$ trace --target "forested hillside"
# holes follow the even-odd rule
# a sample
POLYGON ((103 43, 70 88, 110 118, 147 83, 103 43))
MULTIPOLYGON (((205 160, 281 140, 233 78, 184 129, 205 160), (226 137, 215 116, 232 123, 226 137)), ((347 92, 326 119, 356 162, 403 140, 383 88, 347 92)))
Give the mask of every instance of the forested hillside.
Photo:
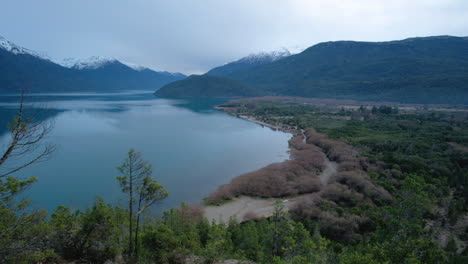
MULTIPOLYGON (((412 38, 399 41, 381 42, 367 42, 343 41, 319 43, 298 54, 286 57, 269 63, 251 67, 240 67, 232 71, 213 71, 206 74, 212 75, 218 74, 241 82, 254 88, 263 95, 279 95, 381 101, 392 101, 406 103, 433 103, 464 104, 468 103, 468 38, 464 37, 438 36, 440 37, 412 38)), ((181 86, 186 91, 193 89, 192 82, 180 82, 177 94, 181 93, 181 86)), ((204 93, 200 96, 218 96, 210 93, 204 93)))
POLYGON ((223 77, 217 76, 209 76, 205 75, 197 76, 193 75, 188 77, 185 81, 176 81, 165 86, 158 90, 155 94, 162 97, 235 97, 244 96, 248 97, 260 95, 261 94, 257 90, 238 81, 223 77))

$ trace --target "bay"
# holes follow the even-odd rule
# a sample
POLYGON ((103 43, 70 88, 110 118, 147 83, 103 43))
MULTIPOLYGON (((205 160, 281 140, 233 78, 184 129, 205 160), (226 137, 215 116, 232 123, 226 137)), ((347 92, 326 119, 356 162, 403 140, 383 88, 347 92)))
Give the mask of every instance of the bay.
MULTIPOLYGON (((142 152, 145 159, 154 166, 154 177, 170 191, 170 195, 156 210, 162 210, 178 206, 181 202, 198 203, 211 192, 237 175, 255 170, 271 163, 283 161, 289 157, 288 150, 289 134, 255 124, 214 109, 213 106, 227 100, 217 99, 168 100, 154 97, 152 93, 143 91, 114 94, 75 93, 71 94, 32 94, 27 97, 28 111, 46 108, 38 118, 54 122, 54 128, 45 141, 55 144, 57 149, 49 160, 33 165, 14 176, 21 177, 35 176, 39 180, 22 195, 32 199, 32 208, 52 211, 60 204, 76 209, 82 209, 91 205, 96 196, 102 197, 109 203, 125 206, 125 198, 120 191, 115 177, 119 175, 116 169, 123 161, 128 150, 132 148, 142 152)), ((0 96, 0 116, 1 127, 0 147, 4 148, 9 139, 6 128, 18 105, 16 96, 0 96)))

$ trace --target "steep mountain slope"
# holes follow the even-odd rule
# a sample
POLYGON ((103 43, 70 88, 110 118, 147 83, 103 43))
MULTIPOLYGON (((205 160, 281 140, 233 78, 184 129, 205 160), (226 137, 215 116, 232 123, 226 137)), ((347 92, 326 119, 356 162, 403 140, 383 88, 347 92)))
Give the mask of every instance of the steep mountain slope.
POLYGON ((414 38, 399 41, 381 42, 365 42, 343 41, 321 43, 311 47, 299 54, 294 55, 269 63, 246 69, 241 68, 223 76, 240 81, 255 88, 263 94, 268 94, 310 97, 344 98, 362 100, 393 101, 409 103, 437 103, 468 104, 468 38, 445 36, 414 38))
POLYGON ((42 59, 46 60, 50 60, 47 56, 38 54, 38 53, 17 45, 15 43, 11 42, 4 38, 5 37, 0 36, 0 49, 10 52, 16 55, 21 54, 25 54, 33 56, 42 59))
POLYGON ((39 91, 37 92, 48 91, 52 92, 71 89, 74 90, 74 84, 80 82, 79 77, 75 71, 63 67, 43 58, 34 55, 34 54, 19 52, 12 52, 9 50, 0 48, 0 92, 5 93, 15 93, 22 89, 26 89, 30 91, 39 91))
POLYGON ((65 67, 54 62, 27 49, 18 46, 5 39, 0 37, 0 93, 16 93, 21 89, 25 89, 31 92, 56 92, 79 91, 107 91, 132 90, 152 90, 157 89, 168 83, 185 78, 181 73, 174 74, 166 72, 158 72, 142 67, 135 69, 114 59, 108 60, 99 60, 95 58, 90 60, 82 60, 78 61, 69 59, 66 62, 65 67))
POLYGON ((257 96, 261 94, 258 91, 238 81, 219 76, 197 75, 192 75, 183 80, 173 82, 163 87, 155 92, 155 95, 163 97, 242 97, 257 96))

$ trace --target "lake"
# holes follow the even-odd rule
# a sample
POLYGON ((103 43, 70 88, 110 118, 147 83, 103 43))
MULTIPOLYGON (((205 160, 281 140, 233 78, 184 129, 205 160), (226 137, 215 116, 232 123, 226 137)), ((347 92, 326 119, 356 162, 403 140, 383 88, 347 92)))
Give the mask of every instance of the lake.
MULTIPOLYGON (((19 177, 36 176, 39 180, 22 195, 32 199, 32 208, 52 211, 60 204, 76 209, 82 209, 91 205, 96 196, 101 196, 109 203, 125 206, 126 202, 115 178, 119 175, 116 169, 123 161, 128 150, 132 148, 143 153, 143 157, 153 165, 154 172, 153 176, 170 191, 170 195, 157 210, 177 207, 181 202, 198 203, 211 192, 237 175, 255 170, 271 163, 283 161, 289 157, 288 148, 289 134, 255 124, 214 109, 213 106, 227 100, 218 99, 172 100, 156 98, 151 92, 131 92, 116 94, 32 94, 27 97, 28 110, 46 108, 46 114, 40 115, 42 119, 53 120, 54 128, 46 140, 56 145, 56 150, 49 160, 35 164, 15 175, 19 177)), ((6 127, 18 105, 16 96, 0 96, 1 133, 0 144, 3 151, 8 138, 6 127)))

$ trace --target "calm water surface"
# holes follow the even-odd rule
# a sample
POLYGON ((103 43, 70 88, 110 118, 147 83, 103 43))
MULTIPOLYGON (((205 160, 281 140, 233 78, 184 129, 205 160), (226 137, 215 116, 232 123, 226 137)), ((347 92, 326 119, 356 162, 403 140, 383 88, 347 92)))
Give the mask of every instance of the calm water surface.
MULTIPOLYGON (((288 158, 288 142, 290 135, 230 116, 211 107, 223 101, 202 99, 194 101, 169 100, 155 98, 151 93, 135 93, 109 94, 76 94, 30 95, 27 100, 35 108, 47 107, 47 114, 42 118, 53 119, 55 126, 47 141, 54 143, 58 149, 49 160, 30 167, 15 176, 36 176, 39 180, 24 195, 33 199, 33 208, 45 208, 52 212, 59 204, 79 209, 91 205, 96 196, 104 197, 107 202, 125 206, 124 198, 115 179, 118 174, 116 167, 121 164, 128 150, 132 148, 142 152, 144 156, 154 167, 154 177, 170 191, 170 196, 159 208, 168 208, 178 206, 181 202, 198 203, 211 192, 237 175, 257 169, 273 162, 278 162, 288 158)), ((17 96, 0 96, 0 121, 2 125, 0 141, 0 146, 3 150, 8 137, 5 128, 17 105, 17 96)))

